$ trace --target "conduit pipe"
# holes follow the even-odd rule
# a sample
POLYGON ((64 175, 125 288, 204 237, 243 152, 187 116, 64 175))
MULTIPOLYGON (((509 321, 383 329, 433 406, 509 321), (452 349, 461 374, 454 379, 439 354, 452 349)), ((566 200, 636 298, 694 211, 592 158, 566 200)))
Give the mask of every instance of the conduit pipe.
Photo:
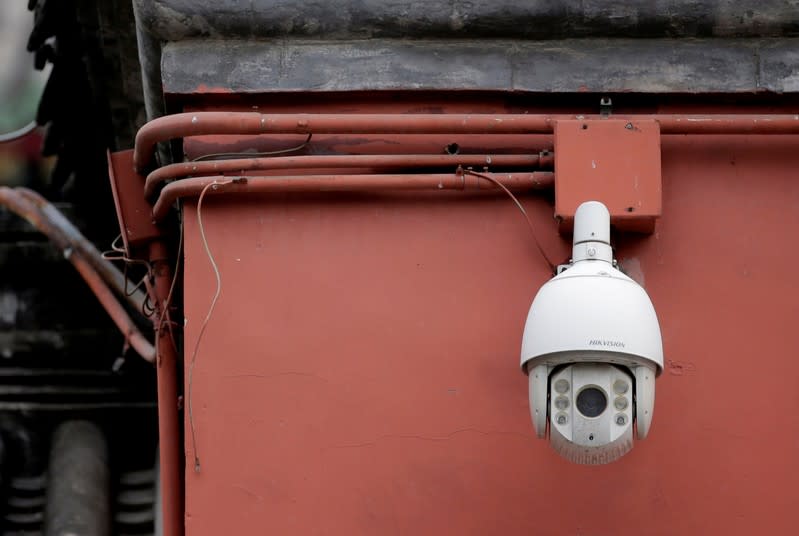
POLYGON ((26 220, 35 228, 53 241, 79 273, 130 345, 141 357, 150 362, 155 362, 155 348, 144 336, 111 291, 106 283, 91 263, 84 257, 84 253, 78 248, 72 246, 55 224, 44 215, 35 204, 15 190, 7 187, 0 187, 0 204, 26 220))
MULTIPOLYGON (((148 122, 137 132, 134 155, 134 165, 139 172, 149 165, 157 143, 183 137, 203 135, 316 134, 541 134, 552 133, 556 121, 572 119, 599 120, 603 116, 595 115, 486 114, 263 114, 252 112, 191 112, 164 116, 148 122)), ((788 134, 799 133, 799 115, 792 114, 770 115, 672 115, 643 114, 639 115, 614 115, 613 119, 642 120, 656 120, 663 134, 788 134)))
POLYGON ((247 134, 299 134, 356 133, 434 134, 455 133, 491 133, 495 134, 548 132, 552 130, 549 116, 424 114, 403 115, 397 114, 284 114, 264 115, 252 112, 197 112, 173 114, 154 119, 143 126, 137 133, 134 154, 134 164, 138 171, 147 166, 152 158, 156 143, 189 136, 216 134, 242 135, 247 134))
MULTIPOLYGON (((126 299, 135 310, 141 311, 146 297, 145 293, 138 289, 130 291, 128 279, 118 269, 102 256, 99 250, 53 205, 35 191, 22 187, 16 187, 16 192, 37 206, 42 215, 63 238, 58 247, 70 247, 80 251, 81 253, 103 279, 118 295, 126 299)), ((51 240, 56 240, 51 236, 51 240)))
POLYGON ((554 163, 554 154, 549 151, 538 154, 501 154, 497 155, 477 154, 434 155, 428 154, 386 155, 311 155, 261 158, 247 158, 224 160, 177 163, 158 168, 147 176, 145 184, 145 197, 149 198, 154 195, 159 185, 167 181, 191 176, 218 175, 225 173, 241 173, 247 171, 260 171, 290 169, 378 168, 402 168, 447 167, 454 168, 458 166, 525 167, 551 167, 554 163))
MULTIPOLYGON (((210 188, 207 194, 232 193, 262 194, 267 193, 356 191, 365 192, 410 190, 488 190, 497 188, 492 182, 464 173, 452 173, 448 174, 388 174, 281 176, 247 176, 243 177, 217 176, 184 179, 170 183, 163 189, 153 207, 153 219, 158 222, 167 215, 173 202, 179 198, 199 195, 206 186, 215 182, 220 183, 218 188, 210 188)), ((541 171, 521 173, 484 173, 497 181, 510 190, 541 190, 551 188, 554 183, 554 173, 541 171)))
POLYGON ((149 259, 153 269, 154 284, 151 290, 157 313, 155 320, 157 355, 157 386, 158 408, 160 483, 163 532, 164 536, 180 536, 183 532, 183 483, 181 475, 183 447, 178 405, 177 353, 167 325, 170 294, 173 276, 166 245, 160 241, 154 241, 149 248, 149 259))

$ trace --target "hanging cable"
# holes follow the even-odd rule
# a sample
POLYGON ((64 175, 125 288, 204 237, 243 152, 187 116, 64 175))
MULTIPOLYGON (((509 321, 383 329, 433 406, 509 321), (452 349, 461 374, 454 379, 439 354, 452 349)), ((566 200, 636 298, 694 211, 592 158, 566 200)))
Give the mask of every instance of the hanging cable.
POLYGON ((198 454, 193 409, 193 374, 201 341, 211 317, 221 292, 221 275, 208 243, 202 220, 202 202, 209 189, 216 189, 220 185, 233 183, 230 181, 214 181, 206 185, 200 193, 196 209, 199 233, 210 264, 214 272, 216 283, 216 289, 207 313, 199 331, 190 360, 188 376, 188 383, 187 402, 195 472, 200 472, 200 459, 198 454))
POLYGON ((462 174, 468 174, 489 181, 504 191, 510 198, 521 212, 525 219, 531 232, 535 244, 539 252, 554 275, 556 271, 556 266, 550 259, 546 253, 538 240, 534 226, 525 209, 513 193, 500 182, 488 175, 459 167, 458 172, 462 174))
POLYGON ((246 157, 250 158, 280 155, 298 151, 306 147, 309 143, 313 135, 309 133, 304 142, 296 146, 284 149, 264 152, 256 152, 252 153, 244 152, 212 153, 199 156, 191 160, 193 162, 197 162, 205 160, 221 160, 229 158, 237 158, 246 157))

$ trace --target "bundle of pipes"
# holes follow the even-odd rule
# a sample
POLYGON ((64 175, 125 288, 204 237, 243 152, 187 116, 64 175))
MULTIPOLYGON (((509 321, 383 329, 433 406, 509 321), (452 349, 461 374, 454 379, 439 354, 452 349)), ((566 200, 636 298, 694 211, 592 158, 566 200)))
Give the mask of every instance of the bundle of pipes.
MULTIPOLYGON (((150 163, 157 143, 183 137, 215 134, 248 135, 271 134, 478 134, 550 134, 558 120, 581 119, 590 120, 603 118, 598 116, 519 114, 496 115, 492 114, 283 114, 264 115, 259 113, 233 112, 198 112, 176 114, 162 117, 149 122, 137 132, 134 162, 137 169, 142 172, 150 163)), ((799 133, 799 115, 663 115, 612 116, 616 119, 657 120, 663 134, 784 134, 799 133)))
MULTIPOLYGON (((420 154, 396 155, 318 155, 260 158, 240 158, 227 160, 179 163, 157 168, 147 176, 145 183, 145 197, 152 198, 160 186, 169 181, 175 181, 163 188, 154 204, 153 217, 157 222, 167 214, 169 207, 177 198, 197 195, 209 184, 215 181, 226 184, 225 190, 214 190, 214 193, 253 193, 321 191, 367 191, 425 189, 454 189, 463 190, 473 186, 478 189, 493 187, 490 182, 469 181, 463 173, 414 173, 375 174, 371 173, 349 173, 277 176, 247 176, 231 181, 231 176, 223 173, 266 172, 276 170, 371 169, 394 169, 449 168, 455 170, 464 166, 511 168, 525 168, 551 167, 555 158, 550 151, 538 154, 464 154, 442 155, 420 154)), ((544 189, 553 187, 554 175, 550 172, 539 171, 528 173, 504 173, 490 175, 510 189, 544 189)))
POLYGON ((514 168, 522 167, 550 169, 554 162, 554 155, 550 150, 536 155, 520 154, 503 154, 499 155, 477 154, 444 154, 440 155, 422 154, 392 155, 318 155, 258 158, 241 158, 226 160, 177 163, 158 168, 148 174, 145 184, 145 196, 151 199, 159 186, 168 181, 193 176, 221 175, 225 173, 242 173, 252 171, 310 169, 362 168, 429 168, 467 166, 489 166, 514 168))
MULTIPOLYGON (((167 215, 169 205, 179 197, 196 196, 211 182, 224 183, 224 188, 216 187, 208 193, 248 193, 314 191, 364 191, 410 189, 464 189, 468 186, 463 173, 444 174, 395 174, 354 173, 272 176, 249 176, 233 181, 232 173, 270 172, 275 170, 384 169, 401 169, 478 167, 485 172, 488 167, 519 169, 551 169, 554 157, 550 151, 537 154, 466 154, 444 155, 420 154, 394 155, 311 155, 264 158, 236 158, 228 160, 179 163, 165 166, 149 173, 145 185, 145 196, 149 199, 155 196, 160 186, 169 181, 177 181, 163 188, 154 204, 153 216, 156 221, 167 215)), ((515 114, 265 114, 244 112, 197 112, 176 114, 151 120, 137 133, 133 164, 140 173, 148 170, 152 162, 156 144, 178 138, 207 135, 324 134, 471 134, 488 135, 551 134, 557 122, 563 120, 595 120, 602 116, 515 114)), ((642 115, 614 116, 614 119, 658 121, 662 134, 799 134, 799 115, 642 115)), ((504 186, 510 189, 539 189, 551 187, 555 176, 546 170, 520 173, 488 173, 493 180, 485 182, 475 181, 478 188, 504 186)))

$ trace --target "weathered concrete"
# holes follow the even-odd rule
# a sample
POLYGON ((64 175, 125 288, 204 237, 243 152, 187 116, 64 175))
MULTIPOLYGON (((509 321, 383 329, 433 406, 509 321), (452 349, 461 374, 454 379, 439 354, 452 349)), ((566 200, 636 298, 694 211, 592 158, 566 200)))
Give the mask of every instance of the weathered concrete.
POLYGON ((635 0, 624 2, 608 0, 497 0, 492 2, 351 0, 336 2, 280 0, 252 0, 245 8, 238 0, 134 0, 148 117, 164 114, 163 93, 189 93, 201 85, 243 92, 262 91, 378 89, 467 89, 570 92, 742 93, 764 91, 787 92, 798 90, 793 68, 799 35, 799 0, 635 0))
POLYGON ((761 86, 775 92, 799 92, 799 44, 794 40, 778 40, 764 46, 759 50, 760 60, 760 71, 759 76, 761 86))
POLYGON ((141 27, 164 41, 174 41, 194 37, 236 37, 263 38, 296 36, 305 37, 359 38, 378 37, 478 37, 544 39, 584 37, 754 37, 799 35, 799 3, 794 0, 615 0, 496 0, 489 2, 451 0, 399 1, 377 0, 310 1, 282 0, 255 0, 245 3, 238 0, 134 0, 141 27))
POLYGON ((799 39, 715 39, 693 40, 671 39, 594 39, 551 41, 495 40, 488 41, 375 39, 354 41, 292 40, 232 41, 196 40, 168 43, 162 52, 163 92, 170 94, 190 94, 199 90, 237 92, 384 90, 403 89, 445 90, 456 89, 547 92, 747 93, 762 91, 799 91, 799 39))

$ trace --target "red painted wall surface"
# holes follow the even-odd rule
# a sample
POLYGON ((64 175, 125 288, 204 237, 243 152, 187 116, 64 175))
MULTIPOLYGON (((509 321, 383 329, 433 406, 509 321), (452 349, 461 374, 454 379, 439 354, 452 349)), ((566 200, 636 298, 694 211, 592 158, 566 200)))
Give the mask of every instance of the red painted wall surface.
MULTIPOLYGON (((799 194, 797 137, 707 136, 663 138, 663 217, 652 237, 616 236, 617 256, 629 273, 645 285, 659 314, 668 365, 658 381, 654 422, 649 437, 616 464, 592 467, 570 465, 534 436, 528 412, 526 377, 519 370, 519 351, 524 320, 533 295, 549 275, 518 212, 504 196, 427 195, 242 198, 207 198, 203 205, 204 230, 221 272, 222 292, 197 354, 190 394, 201 472, 193 472, 190 422, 186 421, 186 523, 188 536, 264 534, 562 534, 567 535, 794 534, 799 473, 799 365, 795 344, 799 321, 799 194)), ((188 361, 215 289, 215 279, 199 237, 194 204, 186 203, 186 355, 188 361)), ((558 261, 569 256, 569 240, 558 235, 549 202, 532 196, 523 198, 546 250, 558 261)))

